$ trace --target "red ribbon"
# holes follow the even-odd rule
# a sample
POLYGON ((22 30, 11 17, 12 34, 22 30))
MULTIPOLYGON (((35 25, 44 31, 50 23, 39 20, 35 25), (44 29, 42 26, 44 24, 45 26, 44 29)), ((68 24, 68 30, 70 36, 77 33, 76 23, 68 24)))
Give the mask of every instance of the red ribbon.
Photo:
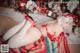
POLYGON ((36 0, 38 1, 36 2, 38 7, 40 7, 40 0, 36 0))
POLYGON ((65 36, 64 37, 64 33, 60 34, 62 35, 62 45, 64 49, 64 53, 70 53, 70 51, 67 40, 65 36))
POLYGON ((68 16, 73 18, 74 19, 78 18, 77 17, 77 16, 69 13, 67 14, 61 14, 66 17, 68 16))
POLYGON ((23 13, 24 16, 26 20, 27 20, 31 23, 32 23, 33 26, 35 24, 33 20, 28 16, 28 14, 23 13))
POLYGON ((48 33, 46 25, 41 25, 44 27, 46 27, 47 34, 50 40, 56 42, 58 42, 59 43, 57 47, 58 48, 59 48, 61 43, 63 45, 61 47, 65 48, 64 49, 62 50, 61 48, 60 50, 61 53, 62 53, 63 50, 65 51, 63 52, 66 53, 70 53, 70 51, 67 40, 64 34, 64 32, 60 32, 62 33, 57 37, 55 39, 54 35, 49 34, 49 31, 48 33), (62 42, 60 42, 60 41, 62 37, 62 42))

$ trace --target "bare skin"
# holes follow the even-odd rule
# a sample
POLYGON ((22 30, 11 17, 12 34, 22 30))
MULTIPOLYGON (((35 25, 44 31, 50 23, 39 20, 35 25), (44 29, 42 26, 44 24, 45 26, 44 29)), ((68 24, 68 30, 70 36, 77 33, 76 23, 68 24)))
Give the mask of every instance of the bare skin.
POLYGON ((0 16, 0 36, 3 34, 9 29, 19 23, 16 22, 16 21, 6 16, 0 16))

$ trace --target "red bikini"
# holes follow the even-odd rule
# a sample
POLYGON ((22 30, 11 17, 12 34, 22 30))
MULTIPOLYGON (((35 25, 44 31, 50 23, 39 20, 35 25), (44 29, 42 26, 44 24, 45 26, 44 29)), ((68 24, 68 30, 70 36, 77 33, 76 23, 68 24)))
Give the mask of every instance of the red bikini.
MULTIPOLYGON (((62 48, 63 46, 64 50, 64 53, 68 53, 70 53, 70 52, 67 40, 64 34, 64 32, 61 32, 59 36, 58 37, 54 37, 54 35, 52 35, 48 32, 47 27, 47 25, 42 25, 42 27, 45 27, 47 32, 47 35, 51 41, 56 42, 58 42, 57 48, 59 48, 61 44, 62 46, 61 45, 62 48), (62 40, 62 42, 59 41, 62 40)), ((62 49, 60 49, 60 53, 63 53, 62 51, 63 51, 62 49)))

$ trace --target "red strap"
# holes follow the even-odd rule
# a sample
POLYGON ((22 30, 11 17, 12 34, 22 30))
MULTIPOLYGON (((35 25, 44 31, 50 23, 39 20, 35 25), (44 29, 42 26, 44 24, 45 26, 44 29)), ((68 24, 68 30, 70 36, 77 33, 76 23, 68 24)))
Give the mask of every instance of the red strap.
POLYGON ((18 48, 20 49, 21 53, 27 53, 27 49, 26 51, 25 47, 20 47, 22 48, 18 48))
POLYGON ((11 48, 9 52, 15 53, 19 53, 18 52, 15 48, 11 48))
POLYGON ((47 25, 45 24, 43 24, 42 27, 46 27, 45 28, 47 32, 47 35, 51 41, 55 41, 56 39, 57 38, 53 38, 55 37, 49 33, 47 29, 47 25))
POLYGON ((68 53, 70 53, 70 50, 68 44, 66 37, 64 37, 65 40, 64 45, 65 43, 65 48, 67 52, 68 53))
POLYGON ((77 16, 69 13, 67 14, 61 14, 66 17, 69 16, 73 18, 74 19, 78 18, 77 17, 77 16))
POLYGON ((24 12, 23 16, 24 14, 25 19, 31 22, 32 24, 33 25, 34 25, 34 21, 26 14, 24 12))
POLYGON ((13 53, 10 49, 8 53, 13 53))
POLYGON ((36 2, 38 7, 40 7, 40 0, 36 0, 38 1, 36 2))
POLYGON ((70 52, 67 40, 65 36, 64 37, 64 33, 62 33, 62 37, 63 35, 62 40, 62 45, 64 49, 64 53, 70 53, 70 52))

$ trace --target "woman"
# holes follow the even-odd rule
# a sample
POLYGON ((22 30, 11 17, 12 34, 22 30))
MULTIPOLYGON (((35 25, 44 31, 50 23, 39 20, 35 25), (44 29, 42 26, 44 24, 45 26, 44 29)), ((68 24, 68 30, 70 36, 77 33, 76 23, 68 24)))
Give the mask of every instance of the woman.
POLYGON ((10 52, 19 53, 19 52, 26 53, 26 52, 29 53, 27 52, 36 53, 55 53, 53 52, 60 53, 58 52, 65 53, 69 53, 67 48, 69 48, 64 44, 67 43, 64 35, 63 28, 59 25, 57 20, 51 21, 41 25, 40 26, 38 25, 32 26, 34 25, 28 15, 24 14, 24 15, 27 20, 27 23, 26 20, 22 21, 22 22, 11 29, 6 33, 5 33, 3 37, 5 41, 7 41, 10 47, 11 48, 9 52, 12 53, 10 52), (62 50, 59 49, 62 48, 62 50), (65 47, 62 47, 63 46, 65 47))

